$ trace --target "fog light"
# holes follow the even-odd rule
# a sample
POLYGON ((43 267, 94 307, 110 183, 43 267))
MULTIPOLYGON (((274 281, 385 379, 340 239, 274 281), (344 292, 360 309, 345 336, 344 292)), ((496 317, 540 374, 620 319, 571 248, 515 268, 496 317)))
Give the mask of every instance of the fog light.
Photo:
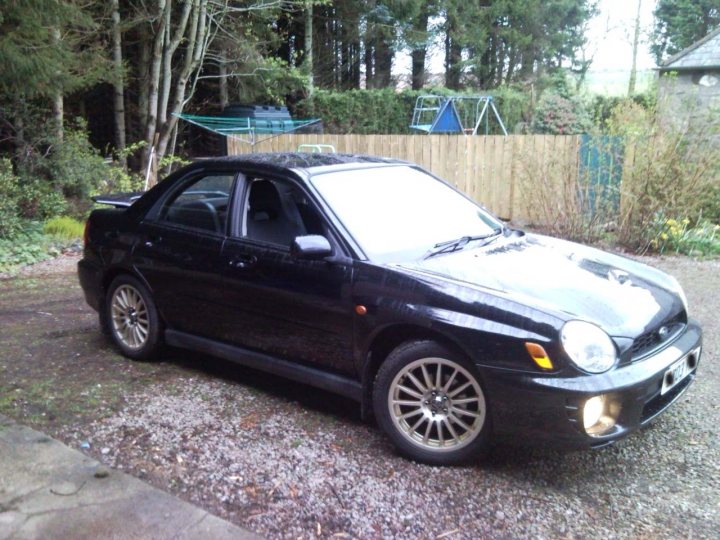
POLYGON ((594 436, 599 436, 611 429, 615 425, 618 408, 613 406, 604 395, 599 395, 588 399, 583 406, 583 425, 587 434, 594 436))
POLYGON ((601 418, 604 412, 604 396, 596 396, 587 400, 583 409, 583 415, 584 427, 586 431, 597 423, 601 418))

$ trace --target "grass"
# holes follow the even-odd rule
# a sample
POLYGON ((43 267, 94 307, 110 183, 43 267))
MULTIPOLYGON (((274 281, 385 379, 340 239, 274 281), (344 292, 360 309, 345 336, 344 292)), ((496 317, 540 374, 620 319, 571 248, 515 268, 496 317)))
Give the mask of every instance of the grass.
POLYGON ((82 238, 84 231, 84 223, 67 216, 58 216, 52 218, 46 222, 43 228, 43 232, 47 235, 55 237, 59 239, 72 241, 82 238))

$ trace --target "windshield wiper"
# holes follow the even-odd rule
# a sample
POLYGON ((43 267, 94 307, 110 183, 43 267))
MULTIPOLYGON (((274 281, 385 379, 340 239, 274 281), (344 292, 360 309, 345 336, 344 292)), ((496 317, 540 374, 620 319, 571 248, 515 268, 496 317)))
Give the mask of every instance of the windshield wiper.
POLYGON ((485 244, 489 243, 489 241, 498 237, 503 233, 503 228, 497 228, 491 233, 483 235, 469 236, 465 236, 452 240, 439 243, 433 246, 426 254, 423 258, 427 259, 440 254, 453 252, 461 250, 468 244, 471 242, 486 240, 485 244))

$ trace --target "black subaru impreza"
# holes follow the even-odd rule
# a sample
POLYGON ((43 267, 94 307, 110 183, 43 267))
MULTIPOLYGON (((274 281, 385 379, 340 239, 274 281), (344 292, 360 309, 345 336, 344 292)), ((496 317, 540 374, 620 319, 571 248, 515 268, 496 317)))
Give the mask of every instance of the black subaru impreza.
POLYGON ((99 312, 101 324, 124 354, 135 359, 152 359, 162 344, 193 349, 353 398, 360 403, 364 416, 374 416, 398 449, 408 457, 432 464, 449 464, 471 459, 500 438, 584 448, 606 446, 651 421, 679 397, 694 380, 701 355, 702 329, 689 317, 684 293, 675 278, 645 265, 585 246, 512 229, 449 185, 411 163, 374 157, 331 154, 257 154, 199 161, 172 174, 146 193, 99 198, 117 208, 95 210, 88 219, 79 276, 88 304, 99 312))

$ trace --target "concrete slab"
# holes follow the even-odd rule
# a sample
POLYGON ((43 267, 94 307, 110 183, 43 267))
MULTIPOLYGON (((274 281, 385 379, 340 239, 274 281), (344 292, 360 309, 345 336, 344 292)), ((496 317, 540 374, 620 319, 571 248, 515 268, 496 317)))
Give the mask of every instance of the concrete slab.
POLYGON ((102 539, 221 539, 254 540, 260 537, 126 474, 105 467, 96 461, 35 430, 20 425, 0 414, 0 540, 16 539, 20 540, 45 538, 102 539))

